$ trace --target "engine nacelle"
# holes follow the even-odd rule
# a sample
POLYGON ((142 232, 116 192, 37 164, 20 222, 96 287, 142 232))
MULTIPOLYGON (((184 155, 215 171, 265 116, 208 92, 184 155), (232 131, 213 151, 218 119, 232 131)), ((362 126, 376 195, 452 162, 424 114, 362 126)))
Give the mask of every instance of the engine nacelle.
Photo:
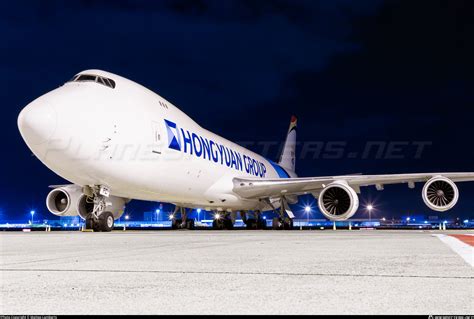
POLYGON ((426 183, 423 188, 422 193, 422 197, 425 203, 430 209, 441 212, 446 211, 452 208, 456 205, 459 198, 459 192, 457 187, 454 182, 447 178, 442 176, 435 176, 426 183))
POLYGON ((82 187, 75 185, 69 185, 53 189, 47 196, 46 201, 46 205, 49 211, 53 214, 57 216, 78 216, 77 203, 79 198, 82 194, 82 187))
MULTIPOLYGON (((106 207, 105 212, 111 212, 115 219, 119 219, 122 215, 124 213, 125 205, 129 200, 124 198, 113 196, 109 196, 106 200, 106 207)), ((86 217, 92 213, 94 206, 93 200, 87 196, 82 194, 79 198, 77 205, 77 211, 79 215, 82 219, 86 219, 86 217)))
POLYGON ((339 221, 346 220, 354 215, 359 206, 359 199, 355 191, 344 181, 335 181, 324 188, 319 195, 318 203, 320 210, 324 216, 333 221, 339 221))

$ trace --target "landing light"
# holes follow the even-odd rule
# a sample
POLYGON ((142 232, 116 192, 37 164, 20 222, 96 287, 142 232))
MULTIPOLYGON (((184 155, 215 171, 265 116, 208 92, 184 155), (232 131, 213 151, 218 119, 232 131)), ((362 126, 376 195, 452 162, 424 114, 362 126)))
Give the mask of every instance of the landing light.
POLYGON ((307 207, 306 205, 304 209, 305 211, 307 213, 311 212, 311 207, 307 205, 307 207))
POLYGON ((175 219, 174 218, 174 214, 170 214, 169 216, 169 220, 175 219))
POLYGON ((214 218, 217 220, 221 218, 219 217, 221 217, 219 213, 216 213, 214 216, 214 218))
POLYGON ((369 204, 368 206, 367 204, 367 208, 370 212, 373 208, 373 205, 369 204))

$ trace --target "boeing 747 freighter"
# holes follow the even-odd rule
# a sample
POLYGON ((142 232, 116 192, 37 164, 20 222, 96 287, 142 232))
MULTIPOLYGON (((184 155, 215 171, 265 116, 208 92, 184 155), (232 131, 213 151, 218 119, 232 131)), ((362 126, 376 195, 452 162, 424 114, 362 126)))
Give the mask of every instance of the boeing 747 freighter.
POLYGON ((284 146, 278 162, 274 162, 221 137, 203 128, 170 102, 159 95, 132 81, 114 74, 99 70, 88 70, 79 73, 62 86, 36 99, 23 109, 18 118, 18 126, 24 140, 36 157, 50 169, 71 183, 67 185, 55 185, 46 198, 46 205, 50 212, 59 216, 79 216, 86 221, 86 226, 97 231, 111 231, 115 221, 123 214, 125 205, 133 199, 172 203, 177 206, 173 215, 173 228, 194 228, 193 220, 187 218, 187 208, 203 208, 215 212, 214 228, 231 228, 238 212, 248 227, 264 227, 261 211, 274 210, 279 217, 274 218, 273 227, 277 229, 291 229, 294 216, 289 204, 296 203, 299 195, 312 194, 317 200, 322 214, 335 222, 352 217, 359 207, 358 195, 361 187, 375 185, 380 191, 385 184, 406 183, 412 189, 417 182, 425 182, 421 196, 428 207, 437 211, 448 211, 458 202, 459 193, 455 182, 474 181, 474 173, 433 173, 378 175, 352 175, 313 177, 298 177, 295 173, 296 119, 292 118, 284 146))

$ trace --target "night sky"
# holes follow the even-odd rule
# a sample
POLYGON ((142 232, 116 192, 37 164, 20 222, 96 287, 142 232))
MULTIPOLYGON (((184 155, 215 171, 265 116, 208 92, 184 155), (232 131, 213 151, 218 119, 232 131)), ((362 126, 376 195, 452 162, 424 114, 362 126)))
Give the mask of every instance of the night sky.
MULTIPOLYGON (((368 174, 443 171, 474 171, 473 131, 474 99, 474 1, 344 1, 299 1, 289 0, 267 1, 137 1, 84 1, 1 1, 0 6, 0 78, 2 154, 0 161, 0 219, 25 220, 31 208, 36 210, 40 217, 52 219, 44 204, 49 185, 66 183, 33 157, 17 130, 17 116, 22 108, 37 97, 61 85, 79 71, 92 68, 103 69, 131 79, 158 93, 173 103, 204 127, 235 142, 252 142, 249 149, 262 153, 261 141, 282 142, 292 113, 298 117, 298 130, 297 173, 301 176, 315 176, 360 173, 368 174), (396 156, 362 155, 369 141, 403 146, 396 156), (302 156, 302 147, 308 143, 325 146, 324 152, 302 156), (415 156, 414 142, 429 143, 420 156, 415 156), (344 145, 342 154, 330 149, 344 145)), ((461 196, 458 205, 448 213, 430 213, 421 200, 421 183, 412 191, 406 185, 386 186, 382 193, 370 188, 363 189, 360 202, 375 201, 378 215, 390 217, 411 214, 474 218, 474 183, 460 183, 461 196)), ((139 217, 141 211, 155 208, 158 204, 134 201, 128 208, 139 217)), ((276 160, 279 149, 274 144, 265 155, 276 160)), ((365 211, 361 209, 355 217, 365 217, 365 211)), ((298 216, 300 208, 294 206, 298 216)))

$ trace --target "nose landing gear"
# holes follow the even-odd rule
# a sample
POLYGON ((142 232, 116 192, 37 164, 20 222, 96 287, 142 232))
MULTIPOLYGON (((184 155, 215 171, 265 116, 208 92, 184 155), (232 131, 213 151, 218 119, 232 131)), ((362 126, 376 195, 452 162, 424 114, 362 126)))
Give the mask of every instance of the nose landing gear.
POLYGON ((108 189, 102 186, 100 186, 97 191, 97 188, 86 187, 84 193, 87 197, 87 202, 94 204, 92 212, 85 218, 86 229, 93 229, 94 231, 98 231, 109 232, 113 230, 114 226, 114 217, 112 213, 107 210, 108 203, 107 203, 106 199, 110 193, 108 189))

